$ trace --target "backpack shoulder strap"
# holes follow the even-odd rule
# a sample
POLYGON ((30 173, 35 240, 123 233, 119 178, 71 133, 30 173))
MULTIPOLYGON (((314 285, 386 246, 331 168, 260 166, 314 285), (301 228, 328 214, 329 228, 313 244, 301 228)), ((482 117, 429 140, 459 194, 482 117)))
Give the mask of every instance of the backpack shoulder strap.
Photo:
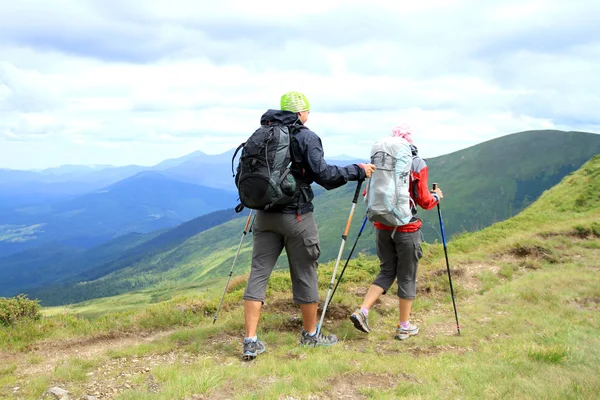
POLYGON ((232 176, 235 177, 234 166, 234 162, 236 157, 238 153, 243 147, 246 143, 247 142, 244 142, 239 145, 235 151, 232 157, 232 163, 231 161, 232 169, 232 176))
POLYGON ((308 129, 301 125, 294 124, 288 125, 288 129, 290 134, 290 143, 289 147, 290 157, 294 166, 299 173, 302 174, 302 168, 300 165, 303 161, 301 156, 298 151, 294 151, 294 149, 298 150, 299 143, 296 137, 297 133, 302 129, 308 129))

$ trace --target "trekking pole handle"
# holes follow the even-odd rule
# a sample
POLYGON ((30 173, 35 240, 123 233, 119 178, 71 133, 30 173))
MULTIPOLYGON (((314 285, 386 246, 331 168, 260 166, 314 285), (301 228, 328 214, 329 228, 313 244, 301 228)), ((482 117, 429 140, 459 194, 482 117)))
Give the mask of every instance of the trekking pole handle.
POLYGON ((358 182, 357 187, 355 192, 354 197, 352 202, 356 204, 360 195, 360 193, 363 181, 361 180, 359 181, 358 182))

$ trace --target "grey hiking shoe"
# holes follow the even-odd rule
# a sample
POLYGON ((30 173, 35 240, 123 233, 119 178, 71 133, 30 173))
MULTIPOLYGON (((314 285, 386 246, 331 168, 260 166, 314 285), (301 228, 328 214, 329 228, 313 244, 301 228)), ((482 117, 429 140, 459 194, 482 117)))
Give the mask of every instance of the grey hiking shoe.
POLYGON ((401 340, 405 340, 409 338, 411 336, 417 335, 419 331, 418 325, 414 324, 410 324, 409 322, 409 327, 405 329, 406 328, 402 328, 399 324, 396 330, 395 339, 401 340))
POLYGON ((333 334, 328 335, 324 335, 322 331, 317 334, 310 336, 307 332, 303 330, 301 335, 300 344, 303 346, 324 346, 329 347, 335 345, 338 341, 337 337, 333 334))
POLYGON ((244 347, 243 352, 243 357, 242 355, 243 360, 247 360, 247 361, 255 359, 257 355, 262 354, 265 350, 265 344, 260 341, 248 341, 244 340, 243 347, 244 347))
POLYGON ((367 333, 371 332, 368 323, 368 317, 363 313, 361 309, 359 309, 353 313, 350 317, 350 319, 353 323, 355 328, 363 332, 367 333))

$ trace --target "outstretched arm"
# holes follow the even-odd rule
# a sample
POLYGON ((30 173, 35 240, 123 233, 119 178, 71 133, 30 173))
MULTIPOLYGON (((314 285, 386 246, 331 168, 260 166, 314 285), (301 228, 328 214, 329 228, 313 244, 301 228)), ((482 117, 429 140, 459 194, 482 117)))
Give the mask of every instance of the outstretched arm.
POLYGON ((324 154, 321 139, 317 136, 313 134, 307 139, 304 159, 308 172, 315 182, 328 190, 337 188, 345 184, 349 181, 365 180, 366 174, 364 168, 356 164, 353 164, 343 167, 332 165, 328 165, 324 158, 324 154))

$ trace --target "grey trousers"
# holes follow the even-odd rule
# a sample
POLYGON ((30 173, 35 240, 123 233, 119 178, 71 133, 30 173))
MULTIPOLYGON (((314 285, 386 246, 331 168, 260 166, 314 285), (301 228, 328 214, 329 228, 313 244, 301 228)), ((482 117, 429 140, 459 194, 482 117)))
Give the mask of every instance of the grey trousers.
POLYGON ((319 302, 317 270, 320 253, 318 230, 312 212, 302 215, 300 221, 295 214, 269 213, 258 211, 253 229, 253 250, 250 276, 244 294, 243 299, 264 302, 268 281, 277 260, 285 247, 288 259, 292 285, 293 299, 296 304, 309 304, 319 302))
POLYGON ((391 236, 393 231, 377 229, 376 245, 377 249, 377 253, 380 260, 380 271, 373 284, 384 289, 384 295, 391 286, 396 278, 398 279, 398 297, 402 299, 413 300, 416 296, 416 279, 418 264, 423 255, 421 244, 421 232, 402 232, 396 231, 393 238, 391 236))

